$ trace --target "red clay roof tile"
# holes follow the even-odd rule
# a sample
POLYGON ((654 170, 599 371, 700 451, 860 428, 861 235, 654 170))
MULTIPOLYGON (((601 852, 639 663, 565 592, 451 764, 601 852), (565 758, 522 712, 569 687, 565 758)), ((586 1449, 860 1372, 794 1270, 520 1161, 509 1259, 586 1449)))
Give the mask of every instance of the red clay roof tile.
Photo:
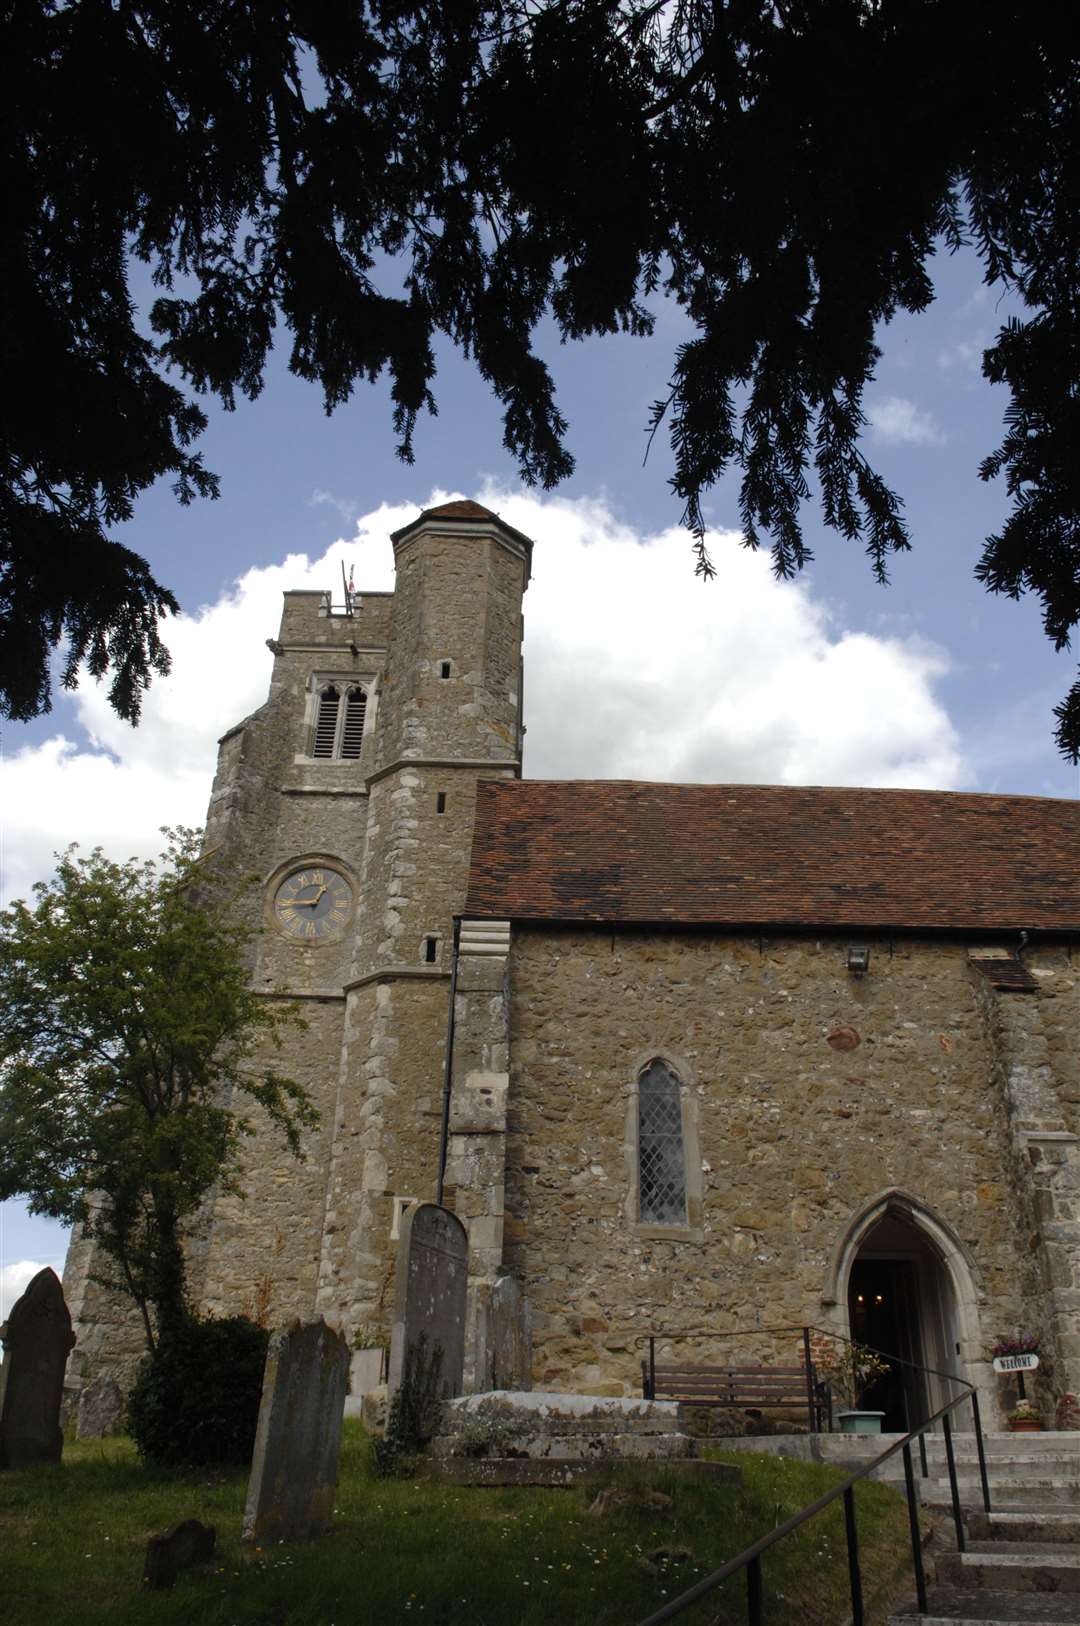
POLYGON ((1080 932, 1080 804, 1043 798, 855 788, 673 785, 627 781, 481 781, 465 914, 473 917, 733 926, 1080 932))

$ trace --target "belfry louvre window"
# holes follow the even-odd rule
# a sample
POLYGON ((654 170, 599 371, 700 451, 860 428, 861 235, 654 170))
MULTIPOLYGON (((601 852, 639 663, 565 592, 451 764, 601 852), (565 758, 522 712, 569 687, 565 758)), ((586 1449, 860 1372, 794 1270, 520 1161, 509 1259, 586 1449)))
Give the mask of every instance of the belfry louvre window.
POLYGON ((317 758, 332 758, 335 754, 340 697, 338 690, 332 685, 328 685, 320 694, 312 755, 317 758))
POLYGON ((360 754, 363 734, 366 705, 366 696, 360 688, 351 688, 347 694, 340 755, 344 758, 357 758, 360 754))
POLYGON ((687 1216, 686 1197, 686 1175, 679 1080, 661 1060, 653 1060, 640 1076, 638 1083, 638 1140, 639 1218, 641 1222, 657 1224, 685 1224, 687 1216))
POLYGON ((319 694, 311 756, 320 759, 354 759, 360 756, 363 736, 367 698, 365 691, 359 687, 352 687, 347 690, 343 707, 340 692, 334 684, 328 684, 319 694))

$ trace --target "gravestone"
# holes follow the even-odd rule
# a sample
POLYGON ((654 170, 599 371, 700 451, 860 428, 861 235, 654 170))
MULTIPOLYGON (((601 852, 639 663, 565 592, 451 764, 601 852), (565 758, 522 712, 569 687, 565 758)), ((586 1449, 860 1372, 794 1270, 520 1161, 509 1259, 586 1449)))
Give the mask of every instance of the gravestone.
POLYGON ((491 1361, 493 1389, 523 1391, 532 1390, 532 1374, 531 1310, 516 1277, 505 1275, 498 1278, 492 1288, 489 1307, 488 1343, 491 1361))
POLYGON ((312 1537, 329 1526, 336 1483, 349 1367, 349 1350, 345 1339, 321 1320, 303 1325, 298 1321, 270 1337, 243 1526, 243 1540, 260 1544, 312 1537))
POLYGON ((77 1439, 100 1438, 121 1433, 124 1411, 124 1395, 112 1374, 101 1374, 83 1389, 78 1402, 76 1433, 77 1439))
POLYGON ((401 1382, 406 1353, 424 1335, 428 1353, 441 1350, 441 1385, 444 1399, 462 1393, 468 1265, 468 1237, 462 1222, 452 1213, 436 1205, 424 1202, 407 1210, 402 1219, 397 1261, 394 1317, 391 1344, 388 1390, 391 1397, 401 1382))
POLYGON ((150 1537, 147 1543, 142 1584, 153 1589, 171 1589, 180 1571, 208 1562, 214 1557, 216 1539, 216 1527, 203 1525, 198 1520, 190 1519, 178 1524, 161 1535, 150 1537))
POLYGON ((0 1383, 0 1468, 18 1468, 60 1460, 63 1440, 60 1419, 65 1367, 75 1340, 60 1281, 53 1269, 47 1267, 35 1275, 9 1315, 4 1331, 3 1379, 0 1383))

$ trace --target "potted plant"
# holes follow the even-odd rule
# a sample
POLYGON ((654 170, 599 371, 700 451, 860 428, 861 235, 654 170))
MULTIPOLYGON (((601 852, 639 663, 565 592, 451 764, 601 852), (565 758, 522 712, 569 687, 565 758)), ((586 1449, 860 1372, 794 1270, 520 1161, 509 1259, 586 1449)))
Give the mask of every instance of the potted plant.
POLYGON ((815 1363, 819 1377, 829 1385, 842 1407, 836 1414, 840 1432, 859 1434, 881 1433, 885 1412, 864 1409, 861 1405, 866 1392, 874 1382, 889 1371, 889 1362, 867 1346, 854 1342, 836 1340, 830 1348, 818 1354, 815 1363))
POLYGON ((1041 1431, 1042 1425, 1040 1413, 1034 1402, 1027 1400, 1020 1400, 1015 1408, 1006 1413, 1012 1432, 1034 1432, 1041 1431))
MULTIPOLYGON (((1032 1377, 1039 1364, 1039 1340, 1037 1335, 1017 1328, 1011 1335, 998 1339, 990 1349, 995 1372, 1004 1377, 1015 1379, 1017 1406, 1012 1410, 1007 1410, 1006 1415, 1014 1431, 1033 1431, 1042 1427, 1039 1414, 1028 1398, 1025 1385, 1025 1375, 1032 1377)), ((1014 1397, 1008 1390, 1002 1399, 1006 1402, 1014 1397)))
POLYGON ((1011 1335, 997 1340, 991 1348, 991 1359, 1039 1354, 1039 1338, 1037 1334, 1017 1329, 1011 1335))

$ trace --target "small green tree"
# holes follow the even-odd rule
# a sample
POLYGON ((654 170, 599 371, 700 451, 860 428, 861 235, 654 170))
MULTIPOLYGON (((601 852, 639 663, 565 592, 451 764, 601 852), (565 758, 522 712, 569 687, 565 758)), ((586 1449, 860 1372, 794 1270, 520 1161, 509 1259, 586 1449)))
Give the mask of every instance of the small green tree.
POLYGON ((248 946, 254 932, 239 922, 235 906, 248 884, 199 856, 197 831, 178 829, 159 861, 114 863, 99 849, 80 859, 73 847, 60 857, 55 878, 36 886, 34 907, 20 901, 0 914, 0 1197, 25 1195, 32 1211, 81 1225, 117 1268, 108 1285, 128 1292, 140 1309, 150 1351, 188 1316, 182 1231, 213 1187, 239 1193, 240 1149, 255 1127, 245 1107, 261 1108, 299 1157, 301 1131, 318 1119, 305 1089, 266 1064, 266 1054, 280 1048, 283 1029, 304 1024, 294 1007, 260 996, 249 987, 248 946))

